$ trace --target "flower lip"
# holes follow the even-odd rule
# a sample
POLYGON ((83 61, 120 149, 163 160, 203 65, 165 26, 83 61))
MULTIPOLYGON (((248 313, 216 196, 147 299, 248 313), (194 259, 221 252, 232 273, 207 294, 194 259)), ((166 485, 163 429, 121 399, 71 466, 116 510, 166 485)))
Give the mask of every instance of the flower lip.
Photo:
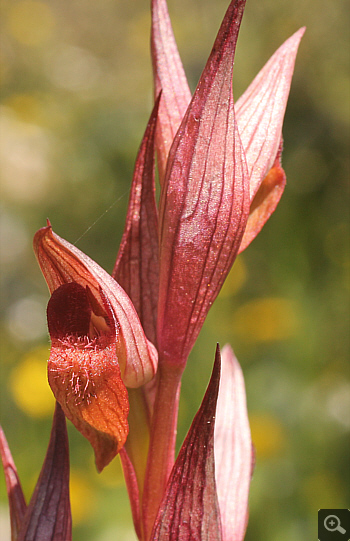
POLYGON ((76 345, 80 343, 85 345, 89 344, 96 343, 101 335, 110 335, 113 331, 110 324, 111 314, 110 317, 96 314, 93 309, 91 300, 93 296, 88 286, 84 287, 76 282, 70 282, 62 285, 54 291, 49 301, 47 309, 48 325, 51 340, 57 339, 60 341, 68 340, 70 343, 73 339, 76 345))
MULTIPOLYGON (((34 250, 49 289, 52 294, 63 285, 74 283, 79 285, 85 290, 84 294, 76 292, 78 296, 85 295, 87 300, 80 299, 78 303, 83 310, 84 314, 80 314, 81 322, 75 321, 77 317, 69 310, 71 322, 58 324, 56 320, 64 319, 64 315, 59 318, 56 312, 62 310, 62 298, 53 310, 50 324, 54 334, 57 326, 56 332, 70 331, 69 325, 77 326, 77 331, 88 337, 98 336, 98 347, 105 348, 114 345, 117 361, 120 367, 123 381, 127 387, 138 387, 151 380, 157 369, 157 350, 147 339, 134 306, 123 288, 103 269, 95 262, 73 245, 56 235, 50 225, 38 230, 34 238, 34 250), (87 333, 87 322, 89 322, 89 329, 87 333)), ((61 290, 73 295, 73 286, 68 285, 66 290, 61 290)))

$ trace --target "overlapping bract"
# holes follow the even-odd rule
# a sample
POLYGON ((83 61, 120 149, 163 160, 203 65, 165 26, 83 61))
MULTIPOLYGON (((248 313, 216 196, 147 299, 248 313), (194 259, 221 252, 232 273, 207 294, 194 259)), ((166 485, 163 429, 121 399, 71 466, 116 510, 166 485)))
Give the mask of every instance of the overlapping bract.
POLYGON ((158 123, 160 133, 176 133, 171 147, 157 138, 157 156, 160 163, 164 162, 170 149, 160 203, 160 276, 158 326, 158 343, 162 358, 177 363, 185 362, 210 307, 217 295, 237 254, 248 246, 277 206, 285 185, 285 175, 281 165, 281 148, 282 126, 298 45, 305 29, 300 29, 279 48, 234 107, 232 93, 232 71, 235 47, 245 1, 241 0, 231 1, 209 59, 179 127, 179 114, 189 96, 188 87, 174 40, 165 0, 153 0, 152 51, 155 92, 162 92, 158 123), (165 46, 165 35, 169 40, 169 45, 165 46))

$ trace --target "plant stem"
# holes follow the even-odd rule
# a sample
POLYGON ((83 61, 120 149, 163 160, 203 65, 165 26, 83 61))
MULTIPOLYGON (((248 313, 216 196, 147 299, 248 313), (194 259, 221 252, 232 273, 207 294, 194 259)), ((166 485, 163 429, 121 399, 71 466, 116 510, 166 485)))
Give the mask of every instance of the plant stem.
POLYGON ((174 462, 177 425, 177 420, 180 390, 181 378, 184 368, 183 363, 180 367, 159 362, 159 380, 153 415, 148 460, 145 481, 143 500, 143 508, 144 540, 148 541, 157 513, 174 462))

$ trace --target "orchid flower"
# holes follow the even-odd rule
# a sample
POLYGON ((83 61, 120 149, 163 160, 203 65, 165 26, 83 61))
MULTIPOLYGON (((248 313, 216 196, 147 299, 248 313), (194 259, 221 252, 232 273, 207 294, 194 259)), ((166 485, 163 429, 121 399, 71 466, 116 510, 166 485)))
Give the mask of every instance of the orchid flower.
MULTIPOLYGON (((49 223, 35 234, 34 249, 51 294, 47 310, 51 349, 48 365, 48 380, 57 402, 53 433, 64 414, 91 443, 95 453, 96 465, 100 472, 119 452, 130 500, 135 530, 140 541, 207 539, 215 541, 240 541, 244 538, 248 517, 248 495, 254 457, 252 449, 242 371, 230 347, 217 348, 212 376, 201 405, 177 457, 174 452, 181 378, 191 351, 210 308, 220 290, 237 255, 250 244, 275 209, 284 190, 286 179, 281 163, 283 122, 297 50, 304 29, 300 29, 279 48, 235 104, 233 98, 232 77, 236 44, 245 4, 245 0, 231 0, 208 60, 192 97, 177 48, 165 0, 152 0, 151 50, 153 66, 155 103, 136 160, 124 232, 112 276, 74 246, 54 233, 49 223), (157 158, 161 192, 158 206, 155 195, 155 153, 157 158)), ((26 507, 13 461, 5 442, 2 453, 10 501, 13 539, 27 540, 24 533, 31 523, 38 525, 39 496, 46 489, 46 473, 42 473, 30 505, 26 507)), ((58 498, 57 527, 67 537, 52 536, 53 540, 69 539, 70 518, 66 478, 62 498, 58 498)), ((64 438, 61 443, 66 450, 63 468, 67 466, 67 446, 64 438)), ((42 471, 54 455, 50 450, 42 471)), ((40 535, 29 538, 37 541, 44 539, 40 535)))
POLYGON ((36 233, 34 240, 34 249, 40 266, 52 294, 47 309, 48 325, 51 341, 51 351, 48 366, 48 376, 50 385, 65 414, 91 443, 95 451, 97 469, 102 470, 123 447, 128 433, 127 417, 129 408, 126 387, 137 387, 144 384, 154 376, 157 364, 157 353, 153 345, 147 340, 134 307, 125 292, 113 278, 93 261, 74 246, 57 236, 49 225, 36 233))

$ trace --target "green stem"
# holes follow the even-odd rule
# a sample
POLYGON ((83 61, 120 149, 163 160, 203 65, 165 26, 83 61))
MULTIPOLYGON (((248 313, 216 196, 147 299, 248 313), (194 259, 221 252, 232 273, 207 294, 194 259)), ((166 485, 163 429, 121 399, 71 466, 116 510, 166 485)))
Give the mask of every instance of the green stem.
POLYGON ((184 367, 165 365, 159 362, 159 377, 157 393, 155 401, 151 432, 149 451, 143 498, 143 507, 144 541, 148 541, 150 537, 152 529, 157 513, 175 458, 175 450, 178 408, 180 391, 181 378, 184 367))

